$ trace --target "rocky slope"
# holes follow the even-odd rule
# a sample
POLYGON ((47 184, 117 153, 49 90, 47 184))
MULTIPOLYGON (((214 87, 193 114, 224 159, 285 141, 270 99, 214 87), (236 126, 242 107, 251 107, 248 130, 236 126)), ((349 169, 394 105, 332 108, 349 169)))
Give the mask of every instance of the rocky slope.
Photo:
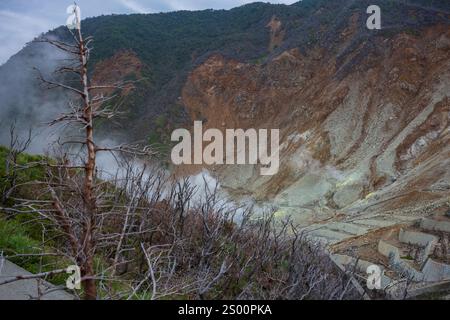
POLYGON ((349 39, 355 36, 355 24, 362 23, 362 17, 356 14, 351 16, 336 50, 344 53, 339 56, 315 46, 303 54, 297 49, 286 50, 267 63, 256 65, 227 59, 220 55, 213 56, 191 73, 183 91, 183 100, 192 118, 205 120, 204 126, 212 128, 280 128, 282 137, 280 173, 272 177, 260 177, 254 166, 247 166, 211 169, 223 175, 224 185, 231 189, 255 195, 259 200, 272 200, 283 209, 278 214, 292 214, 310 224, 318 214, 322 220, 324 215, 375 207, 379 210, 407 210, 412 207, 448 197, 450 191, 449 144, 450 32, 447 25, 438 25, 425 28, 416 35, 400 33, 390 38, 378 36, 363 42, 354 50, 348 50, 349 39))

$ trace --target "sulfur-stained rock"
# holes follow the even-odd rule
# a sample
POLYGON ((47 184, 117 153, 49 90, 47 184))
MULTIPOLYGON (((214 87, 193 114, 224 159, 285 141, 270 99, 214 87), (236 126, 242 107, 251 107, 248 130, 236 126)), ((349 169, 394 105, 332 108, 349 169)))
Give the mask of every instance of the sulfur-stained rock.
POLYGON ((359 199, 360 199, 361 195, 363 191, 363 185, 359 184, 352 184, 350 185, 346 185, 342 187, 336 191, 333 197, 334 202, 341 208, 343 208, 351 204, 359 199))

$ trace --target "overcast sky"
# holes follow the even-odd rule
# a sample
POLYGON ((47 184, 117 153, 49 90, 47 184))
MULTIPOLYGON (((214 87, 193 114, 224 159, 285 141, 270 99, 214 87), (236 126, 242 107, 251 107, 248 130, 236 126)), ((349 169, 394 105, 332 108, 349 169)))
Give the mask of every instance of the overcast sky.
MULTIPOLYGON (((74 1, 66 0, 0 0, 0 64, 3 64, 12 55, 18 52, 24 45, 42 32, 46 32, 65 23, 67 17, 66 12, 66 8, 74 1)), ((255 1, 249 0, 76 0, 81 9, 83 18, 114 13, 118 14, 123 13, 152 13, 182 10, 221 9, 227 9, 255 1)), ((299 0, 267 0, 263 2, 291 4, 299 0)))

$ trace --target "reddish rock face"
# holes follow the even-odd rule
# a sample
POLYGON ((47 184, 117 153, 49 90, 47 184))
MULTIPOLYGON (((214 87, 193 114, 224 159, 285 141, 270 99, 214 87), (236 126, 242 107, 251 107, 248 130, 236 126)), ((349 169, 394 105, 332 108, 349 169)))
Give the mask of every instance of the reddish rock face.
MULTIPOLYGON (((92 78, 93 84, 113 84, 126 81, 128 77, 132 76, 138 79, 141 77, 141 71, 143 67, 143 64, 134 52, 126 50, 121 50, 109 59, 100 62, 96 64, 92 78)), ((134 85, 130 83, 125 86, 121 94, 124 96, 128 95, 134 87, 134 85)), ((115 89, 103 89, 102 92, 105 95, 110 95, 115 89)))
MULTIPOLYGON (((214 168, 228 178, 225 183, 231 187, 248 190, 262 199, 276 200, 283 196, 291 203, 306 205, 321 200, 325 206, 337 208, 349 207, 361 200, 366 204, 376 198, 389 200, 382 205, 382 209, 406 207, 420 201, 440 199, 449 195, 450 188, 449 99, 450 77, 450 32, 446 26, 436 26, 424 30, 418 35, 414 36, 403 33, 391 38, 377 37, 375 46, 365 42, 352 52, 338 55, 314 47, 304 54, 297 49, 288 50, 265 64, 250 64, 226 59, 220 55, 213 55, 190 74, 182 92, 182 100, 193 120, 203 120, 205 128, 277 128, 281 129, 282 147, 279 174, 264 180, 249 171, 245 181, 236 177, 236 168, 228 167, 214 168), (311 194, 312 182, 302 181, 312 173, 316 176, 314 183, 320 180, 326 181, 326 186, 311 194), (292 198, 302 198, 302 192, 312 196, 298 201, 292 198), (308 161, 303 161, 306 154, 308 161)), ((356 17, 352 17, 336 51, 343 53, 354 35, 356 17)), ((281 29, 281 21, 271 19, 270 28, 281 29)))

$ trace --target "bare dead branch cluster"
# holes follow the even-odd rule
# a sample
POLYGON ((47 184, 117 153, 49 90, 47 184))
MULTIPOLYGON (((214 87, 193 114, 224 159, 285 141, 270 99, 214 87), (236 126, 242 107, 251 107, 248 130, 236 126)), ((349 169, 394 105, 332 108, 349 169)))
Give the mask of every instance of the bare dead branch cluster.
MULTIPOLYGON (((126 170, 111 181, 97 181, 95 192, 97 196, 97 216, 91 250, 95 250, 95 256, 105 262, 90 275, 105 298, 112 299, 165 299, 169 298, 210 299, 335 299, 360 298, 351 283, 351 277, 337 269, 320 246, 307 240, 290 221, 276 221, 271 213, 255 215, 250 207, 238 207, 220 196, 216 186, 199 189, 187 179, 175 180, 159 169, 140 167, 131 159, 124 163, 126 170)), ((58 254, 70 261, 80 262, 86 252, 84 245, 87 241, 84 229, 85 219, 82 202, 83 172, 62 167, 48 169, 48 180, 33 202, 17 199, 15 209, 36 214, 60 231, 58 254)))
POLYGON ((8 155, 6 156, 5 171, 3 175, 0 178, 2 189, 1 203, 5 205, 10 197, 14 194, 18 186, 18 175, 21 170, 27 169, 27 167, 19 164, 19 157, 29 146, 32 140, 32 133, 29 129, 28 134, 25 139, 21 139, 16 132, 16 124, 17 123, 13 122, 10 127, 10 144, 8 150, 8 155))

